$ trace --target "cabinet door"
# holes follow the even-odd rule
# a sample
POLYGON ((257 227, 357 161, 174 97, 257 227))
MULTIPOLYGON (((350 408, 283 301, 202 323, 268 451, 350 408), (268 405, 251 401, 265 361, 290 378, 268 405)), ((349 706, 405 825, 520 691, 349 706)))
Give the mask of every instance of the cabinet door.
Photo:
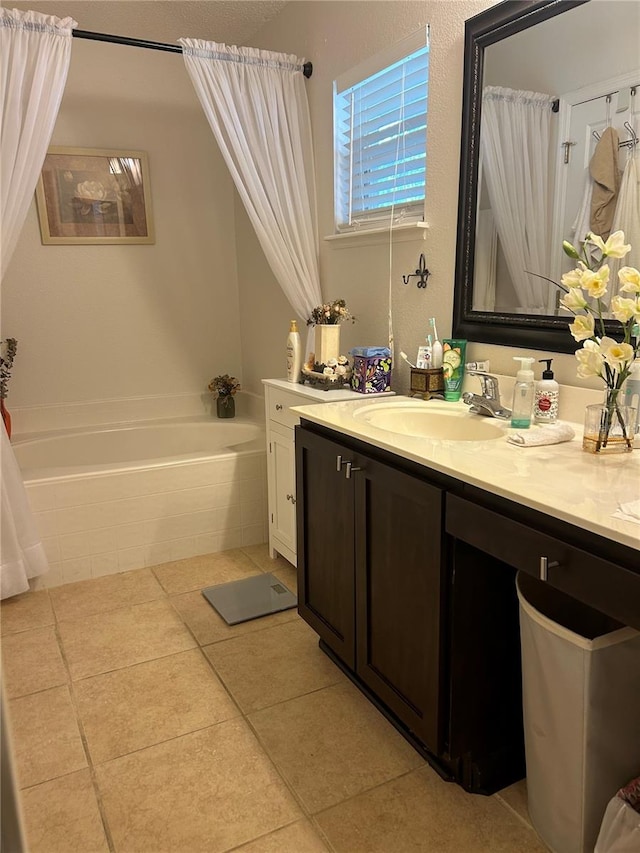
POLYGON ((270 528, 276 550, 279 545, 283 545, 295 554, 296 549, 295 480, 295 455, 293 431, 282 428, 282 433, 272 426, 269 436, 270 474, 269 480, 270 528))
POLYGON ((298 428, 295 432, 296 455, 298 546, 298 612, 337 655, 353 670, 355 665, 354 594, 354 549, 353 480, 345 478, 345 471, 339 460, 352 462, 354 455, 339 444, 298 428))
POLYGON ((437 754, 441 751, 443 714, 441 710, 442 608, 441 604, 442 568, 441 551, 443 496, 442 490, 410 475, 383 464, 359 457, 360 470, 355 476, 357 675, 428 748, 437 754))

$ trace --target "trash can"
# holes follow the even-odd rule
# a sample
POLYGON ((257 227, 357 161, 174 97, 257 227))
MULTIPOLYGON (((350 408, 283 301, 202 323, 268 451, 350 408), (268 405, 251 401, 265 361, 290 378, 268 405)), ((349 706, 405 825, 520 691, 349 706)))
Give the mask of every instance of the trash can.
POLYGON ((640 633, 575 600, 547 584, 520 572, 516 579, 520 610, 524 726, 529 816, 534 828, 554 853, 593 853, 604 813, 610 798, 640 770, 640 633))

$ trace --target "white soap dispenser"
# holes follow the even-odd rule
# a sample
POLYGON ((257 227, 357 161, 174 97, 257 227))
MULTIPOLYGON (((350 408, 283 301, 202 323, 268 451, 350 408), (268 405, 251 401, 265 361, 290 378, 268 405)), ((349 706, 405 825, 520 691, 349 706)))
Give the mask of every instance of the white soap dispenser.
POLYGON ((291 320, 289 333, 287 338, 286 349, 286 356, 287 378, 289 382, 299 382, 302 365, 302 346, 296 320, 291 320))
POLYGON ((542 373, 542 379, 535 383, 534 419, 536 423, 556 423, 558 412, 559 386, 555 380, 551 366, 553 359, 540 359, 538 363, 546 363, 546 368, 542 373))
POLYGON ((513 396, 511 427, 519 429, 528 429, 531 424, 534 402, 534 374, 531 366, 536 359, 530 357, 514 357, 514 360, 521 362, 521 366, 517 373, 513 396))

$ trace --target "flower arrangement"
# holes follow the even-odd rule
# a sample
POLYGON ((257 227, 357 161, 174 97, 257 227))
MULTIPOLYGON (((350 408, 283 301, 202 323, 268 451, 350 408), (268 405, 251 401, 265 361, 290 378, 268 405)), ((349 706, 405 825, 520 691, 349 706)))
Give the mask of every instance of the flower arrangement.
POLYGON ((575 352, 578 363, 577 373, 580 378, 600 377, 605 385, 605 402, 597 441, 596 452, 607 443, 615 415, 621 427, 623 440, 630 450, 633 436, 622 415, 618 398, 623 385, 640 350, 638 336, 633 344, 634 326, 640 322, 640 272, 632 267, 622 267, 618 273, 620 294, 612 297, 608 304, 604 301, 611 271, 605 259, 610 258, 623 259, 632 248, 624 242, 624 233, 618 230, 605 241, 599 236, 589 233, 582 247, 582 254, 570 243, 563 241, 563 250, 569 257, 578 262, 576 268, 562 276, 562 288, 565 292, 559 303, 575 316, 569 328, 573 338, 583 346, 575 352), (618 341, 607 335, 604 322, 606 313, 610 313, 622 326, 622 340, 618 341), (594 260, 593 248, 598 249, 600 259, 594 260))
POLYGON ((356 319, 346 307, 346 303, 344 299, 339 299, 332 302, 321 305, 316 307, 312 310, 311 315, 307 320, 307 325, 336 325, 340 323, 349 321, 353 323, 356 319))
POLYGON ((0 399, 5 400, 8 395, 8 382, 10 378, 13 363, 17 349, 17 341, 13 338, 8 338, 0 343, 0 399))
POLYGON ((226 397, 234 395, 241 389, 241 386, 237 379, 227 374, 215 376, 208 385, 208 390, 216 395, 216 397, 226 397))

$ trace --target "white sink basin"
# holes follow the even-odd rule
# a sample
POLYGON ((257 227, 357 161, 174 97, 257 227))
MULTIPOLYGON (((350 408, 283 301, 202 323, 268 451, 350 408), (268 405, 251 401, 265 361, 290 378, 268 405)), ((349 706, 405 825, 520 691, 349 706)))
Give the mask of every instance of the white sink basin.
POLYGON ((354 418, 379 429, 398 434, 448 441, 484 441, 498 439, 505 436, 506 421, 503 426, 498 421, 469 413, 468 411, 446 411, 441 408, 427 408, 438 404, 398 403, 373 404, 354 413, 354 418))

